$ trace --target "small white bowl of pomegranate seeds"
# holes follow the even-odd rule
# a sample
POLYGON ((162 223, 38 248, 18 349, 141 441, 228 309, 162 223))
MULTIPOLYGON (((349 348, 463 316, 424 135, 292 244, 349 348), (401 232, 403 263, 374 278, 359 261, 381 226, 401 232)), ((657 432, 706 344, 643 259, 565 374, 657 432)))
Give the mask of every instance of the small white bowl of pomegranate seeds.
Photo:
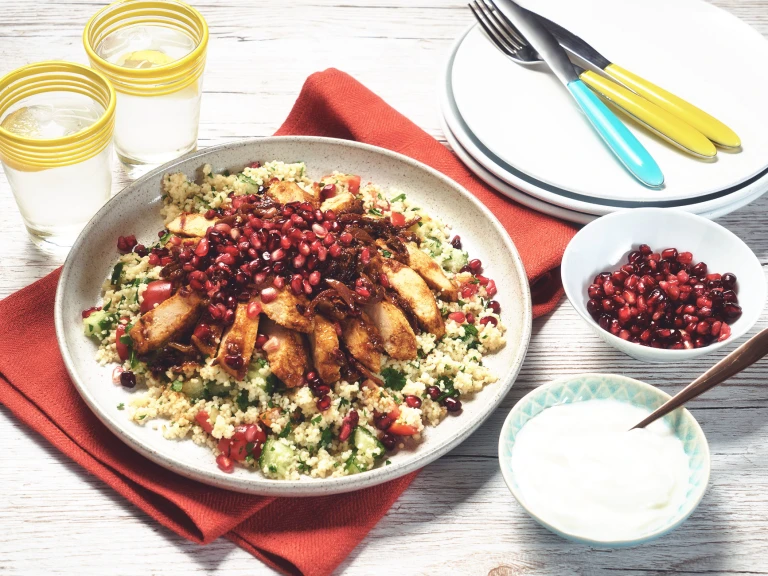
POLYGON ((648 208, 617 212, 597 219, 578 232, 565 251, 561 268, 565 293, 575 309, 604 341, 632 357, 648 362, 678 362, 697 357, 732 343, 752 328, 763 310, 766 298, 766 281, 760 262, 750 248, 738 237, 720 225, 692 213, 660 208, 648 208))

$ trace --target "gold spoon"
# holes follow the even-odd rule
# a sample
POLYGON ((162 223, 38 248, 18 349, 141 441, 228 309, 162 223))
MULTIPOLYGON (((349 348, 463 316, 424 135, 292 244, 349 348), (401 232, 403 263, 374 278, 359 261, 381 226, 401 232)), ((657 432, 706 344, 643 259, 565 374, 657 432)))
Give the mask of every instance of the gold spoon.
POLYGON ((768 354, 768 328, 766 328, 740 346, 666 402, 647 417, 631 429, 643 428, 672 411, 743 370, 768 354))

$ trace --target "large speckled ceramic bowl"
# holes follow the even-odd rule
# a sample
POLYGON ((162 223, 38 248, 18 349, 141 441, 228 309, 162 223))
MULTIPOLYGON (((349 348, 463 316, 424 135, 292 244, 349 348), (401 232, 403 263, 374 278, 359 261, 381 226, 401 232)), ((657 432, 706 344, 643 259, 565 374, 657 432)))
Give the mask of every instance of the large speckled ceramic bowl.
POLYGON ((687 409, 681 408, 674 411, 664 418, 683 442, 685 452, 689 458, 689 474, 686 498, 679 508, 658 525, 632 539, 607 541, 590 539, 573 532, 566 532, 548 523, 538 516, 536 509, 529 506, 519 488, 511 463, 512 450, 518 433, 530 419, 552 406, 595 399, 611 399, 654 410, 671 398, 668 394, 648 384, 621 375, 603 374, 583 374, 576 376, 566 377, 541 386, 524 396, 509 413, 502 428, 499 443, 499 460, 503 477, 512 494, 531 517, 549 530, 564 538, 586 544, 613 548, 633 546, 643 544, 669 533, 685 521, 698 505, 706 490, 710 473, 710 460, 708 443, 699 424, 687 409))
POLYGON ((492 413, 513 385, 527 351, 531 330, 531 301, 526 276, 519 254, 496 218, 477 200, 456 183, 423 164, 387 150, 343 140, 309 137, 275 137, 231 143, 192 153, 155 170, 133 183, 108 202, 84 229, 67 258, 58 287, 55 306, 56 332, 64 361, 78 391, 100 420, 128 445, 155 462, 179 474, 218 487, 260 495, 303 496, 339 493, 370 487, 404 475, 422 467, 451 450, 470 435, 492 413), (508 344, 496 354, 487 356, 485 362, 500 379, 464 403, 464 411, 458 416, 449 416, 437 427, 426 430, 422 443, 412 451, 402 451, 390 457, 391 464, 356 475, 339 478, 315 479, 305 477, 298 481, 268 480, 259 473, 240 467, 229 475, 217 469, 212 452, 187 441, 168 441, 149 422, 144 428, 128 420, 126 411, 118 411, 117 405, 129 402, 135 393, 114 385, 111 380, 112 366, 101 367, 95 362, 96 343, 83 336, 81 312, 99 301, 101 285, 112 269, 117 255, 115 246, 118 235, 135 234, 140 242, 149 244, 156 240, 156 232, 164 227, 159 212, 161 201, 160 179, 167 172, 182 172, 192 179, 200 166, 209 162, 215 170, 238 171, 255 160, 305 161, 309 176, 318 178, 334 169, 361 175, 364 181, 372 181, 386 188, 397 188, 430 213, 435 214, 451 225, 473 257, 481 258, 488 275, 496 279, 508 344))

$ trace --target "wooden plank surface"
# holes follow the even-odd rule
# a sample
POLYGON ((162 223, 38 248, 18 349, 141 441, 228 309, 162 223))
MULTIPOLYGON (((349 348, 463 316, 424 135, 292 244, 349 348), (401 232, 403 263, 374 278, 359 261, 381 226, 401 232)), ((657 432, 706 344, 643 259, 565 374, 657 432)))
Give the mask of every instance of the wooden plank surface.
MULTIPOLYGON (((495 445, 505 415, 518 399, 533 388, 556 377, 588 371, 623 373, 675 392, 723 354, 665 369, 640 363, 605 346, 587 328, 566 302, 551 315, 536 321, 530 351, 513 391, 487 423, 461 446, 426 469, 340 569, 345 574, 568 574, 768 574, 768 445, 763 438, 768 425, 768 366, 758 366, 693 402, 691 407, 707 434, 712 452, 712 480, 702 504, 683 527, 652 545, 628 550, 591 549, 565 542, 536 525, 511 498, 499 473, 495 445)), ((434 0, 306 0, 287 2, 205 0, 195 3, 210 23, 212 38, 206 73, 199 146, 273 133, 288 113, 306 75, 333 65, 352 74, 441 141, 436 88, 442 63, 454 38, 471 20, 463 2, 434 0)), ((224 539, 203 547, 188 542, 161 527, 20 425, 5 408, 0 407, 0 527, 0 574, 243 574, 272 573, 263 564, 224 539)), ((0 73, 34 61, 56 58, 85 62, 80 36, 85 22, 102 3, 85 0, 52 1, 0 0, 0 73)), ((31 283, 62 263, 60 258, 39 252, 28 240, 5 177, 0 174, 0 299, 31 283)), ((742 238, 757 254, 764 266, 768 261, 768 232, 761 217, 768 211, 768 198, 719 220, 742 238)), ((768 35, 768 0, 720 0, 714 1, 768 35)), ((116 192, 129 182, 116 166, 113 187, 116 192)), ((764 316, 756 330, 768 325, 764 316)))

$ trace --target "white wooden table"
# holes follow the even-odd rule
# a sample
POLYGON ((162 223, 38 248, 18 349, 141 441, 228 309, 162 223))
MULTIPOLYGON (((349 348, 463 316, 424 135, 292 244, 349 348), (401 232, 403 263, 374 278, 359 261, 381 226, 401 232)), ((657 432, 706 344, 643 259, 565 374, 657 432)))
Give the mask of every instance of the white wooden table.
MULTIPOLYGON (((347 574, 544 574, 768 574, 768 396, 768 362, 745 373, 690 404, 708 437, 713 457, 710 487, 700 507, 681 528, 652 545, 630 550, 597 550, 567 543, 536 525, 510 497, 499 472, 496 453, 497 438, 506 413, 523 394, 555 377, 587 371, 618 372, 656 384, 672 394, 721 355, 665 369, 636 362, 599 342, 565 301, 551 316, 536 321, 530 351, 514 390, 487 423, 455 451, 427 467, 379 524, 339 569, 347 574)), ((273 133, 287 115, 306 75, 331 66, 347 71, 440 140, 436 87, 440 69, 451 43, 472 19, 462 0, 296 0, 292 1, 202 0, 195 3, 209 21, 211 37, 201 119, 200 146, 273 133)), ((242 574, 271 573, 268 568, 224 538, 203 548, 167 531, 53 449, 0 408, 0 574, 242 574)), ((103 1, 0 0, 0 73, 27 63, 56 58, 86 62, 81 40, 82 27, 103 1)), ((4 176, 0 176, 0 299, 52 271, 61 261, 39 252, 28 239, 4 176)), ((768 260, 767 197, 721 220, 755 251, 764 265, 768 260)), ((768 35, 768 0, 715 0, 720 4, 768 35)), ((115 168, 114 191, 121 189, 128 180, 115 168)), ((757 328, 768 325, 766 316, 757 328)))

